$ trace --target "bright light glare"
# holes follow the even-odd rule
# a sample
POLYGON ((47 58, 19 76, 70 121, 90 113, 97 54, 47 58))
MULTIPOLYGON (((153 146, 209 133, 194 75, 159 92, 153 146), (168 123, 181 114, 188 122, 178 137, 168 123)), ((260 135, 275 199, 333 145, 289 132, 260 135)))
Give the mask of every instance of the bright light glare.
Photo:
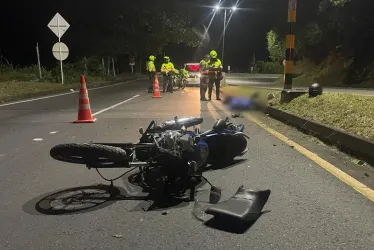
POLYGON ((217 4, 214 8, 216 11, 220 9, 220 6, 218 5, 217 4))
POLYGON ((232 7, 232 11, 234 11, 238 8, 235 6, 234 6, 232 7))

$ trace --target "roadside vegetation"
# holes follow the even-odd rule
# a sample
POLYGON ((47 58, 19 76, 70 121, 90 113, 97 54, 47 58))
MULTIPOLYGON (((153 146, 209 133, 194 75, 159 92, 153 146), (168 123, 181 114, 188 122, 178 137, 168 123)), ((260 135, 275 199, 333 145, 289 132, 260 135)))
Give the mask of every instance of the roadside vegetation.
MULTIPOLYGON (((372 19, 374 7, 374 1, 328 0, 307 0, 297 5, 297 22, 294 30, 296 38, 294 56, 294 86, 307 86, 314 82, 319 82, 322 86, 362 88, 374 87, 374 57, 373 48, 374 36, 372 19)), ((282 17, 274 17, 274 23, 280 24, 273 27, 267 34, 267 47, 269 54, 269 62, 256 62, 255 66, 260 73, 283 73, 282 61, 285 57, 286 39, 287 31, 283 15, 282 17)))
POLYGON ((15 67, 10 64, 0 64, 0 103, 10 101, 36 96, 57 93, 66 90, 74 89, 75 90, 79 89, 80 75, 85 75, 87 86, 92 87, 105 85, 116 82, 134 79, 138 78, 141 75, 137 74, 126 73, 114 76, 113 72, 103 67, 98 58, 93 57, 73 63, 66 63, 63 65, 64 71, 64 84, 61 84, 60 67, 59 65, 50 69, 45 68, 41 68, 41 78, 39 74, 39 69, 37 65, 33 65, 28 67, 15 67))
POLYGON ((273 107, 298 116, 320 123, 343 130, 361 137, 374 141, 374 131, 373 127, 374 121, 374 96, 365 96, 356 94, 340 93, 325 93, 320 96, 313 98, 309 98, 307 94, 295 99, 289 103, 280 104, 280 95, 281 91, 248 87, 239 87, 227 86, 225 89, 225 93, 248 97, 255 93, 255 92, 260 93, 260 100, 268 102, 273 107), (268 100, 268 96, 272 94, 273 96, 272 100, 268 100))

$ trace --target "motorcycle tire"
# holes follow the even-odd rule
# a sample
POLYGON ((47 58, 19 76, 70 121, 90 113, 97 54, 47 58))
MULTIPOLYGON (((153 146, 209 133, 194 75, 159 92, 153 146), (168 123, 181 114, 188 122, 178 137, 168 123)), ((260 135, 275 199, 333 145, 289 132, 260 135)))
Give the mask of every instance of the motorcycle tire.
POLYGON ((187 81, 185 80, 183 80, 183 82, 181 86, 181 89, 184 89, 187 85, 187 81))
POLYGON ((60 144, 53 147, 50 151, 50 155, 53 159, 64 162, 76 164, 84 164, 90 167, 95 168, 116 168, 128 166, 129 163, 127 159, 127 155, 126 151, 120 148, 109 146, 97 144, 83 143, 69 143, 67 144, 60 144))

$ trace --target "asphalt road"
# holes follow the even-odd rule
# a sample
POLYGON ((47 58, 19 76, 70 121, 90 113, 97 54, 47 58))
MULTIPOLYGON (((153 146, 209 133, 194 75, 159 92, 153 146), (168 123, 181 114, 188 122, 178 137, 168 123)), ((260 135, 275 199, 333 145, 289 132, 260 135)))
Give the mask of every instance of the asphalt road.
MULTIPOLYGON (((15 249, 180 249, 372 249, 374 242, 374 204, 323 169, 258 126, 242 118, 237 121, 245 124, 245 131, 250 137, 248 153, 243 157, 243 161, 233 167, 204 173, 210 181, 223 188, 224 197, 232 196, 241 184, 249 188, 271 189, 272 193, 265 207, 266 212, 245 234, 236 234, 208 227, 192 215, 193 204, 183 203, 176 206, 149 212, 142 210, 150 204, 144 201, 124 200, 102 204, 90 210, 83 210, 79 213, 67 215, 46 215, 49 208, 54 207, 53 214, 63 210, 60 202, 46 197, 59 191, 70 188, 105 183, 94 170, 88 170, 81 166, 54 161, 49 155, 50 148, 59 143, 96 141, 109 142, 138 141, 138 128, 147 126, 151 119, 162 121, 178 116, 201 116, 205 119, 202 129, 209 129, 217 117, 226 117, 226 111, 215 101, 208 103, 199 101, 197 88, 191 88, 173 93, 162 94, 162 99, 153 99, 146 92, 146 84, 142 81, 89 91, 92 113, 100 112, 94 124, 71 124, 77 114, 77 93, 51 98, 0 107, 0 223, 0 250, 15 249), (134 98, 116 107, 106 109, 130 98, 134 98)), ((128 184, 127 178, 122 178, 114 182, 125 193, 137 194, 137 189, 128 184)), ((102 173, 107 177, 115 177, 124 171, 118 170, 107 170, 102 173)), ((59 194, 60 199, 68 195, 59 194)))

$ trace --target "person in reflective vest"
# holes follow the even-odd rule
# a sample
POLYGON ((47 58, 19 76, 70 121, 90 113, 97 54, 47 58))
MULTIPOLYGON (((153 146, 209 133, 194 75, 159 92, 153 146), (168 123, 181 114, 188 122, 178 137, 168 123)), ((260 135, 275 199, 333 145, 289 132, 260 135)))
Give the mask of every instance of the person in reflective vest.
POLYGON ((203 101, 207 101, 206 97, 205 96, 208 86, 209 79, 208 72, 209 68, 208 66, 210 57, 207 53, 202 60, 200 62, 200 84, 200 100, 203 101))
POLYGON ((213 49, 210 53, 210 59, 208 63, 209 71, 209 77, 208 92, 209 100, 211 100, 213 85, 215 85, 216 91, 216 98, 217 100, 221 100, 220 95, 220 83, 223 78, 222 72, 223 66, 220 59, 217 58, 217 52, 213 49))
POLYGON ((147 65, 147 69, 149 77, 148 93, 153 93, 153 86, 156 73, 156 68, 154 62, 156 58, 155 56, 151 55, 149 58, 148 64, 147 65))
POLYGON ((174 72, 174 66, 172 62, 170 62, 170 58, 168 56, 164 56, 164 62, 161 67, 161 71, 163 75, 163 92, 165 92, 167 90, 172 93, 173 91, 173 87, 171 83, 171 74, 175 73, 174 72))

